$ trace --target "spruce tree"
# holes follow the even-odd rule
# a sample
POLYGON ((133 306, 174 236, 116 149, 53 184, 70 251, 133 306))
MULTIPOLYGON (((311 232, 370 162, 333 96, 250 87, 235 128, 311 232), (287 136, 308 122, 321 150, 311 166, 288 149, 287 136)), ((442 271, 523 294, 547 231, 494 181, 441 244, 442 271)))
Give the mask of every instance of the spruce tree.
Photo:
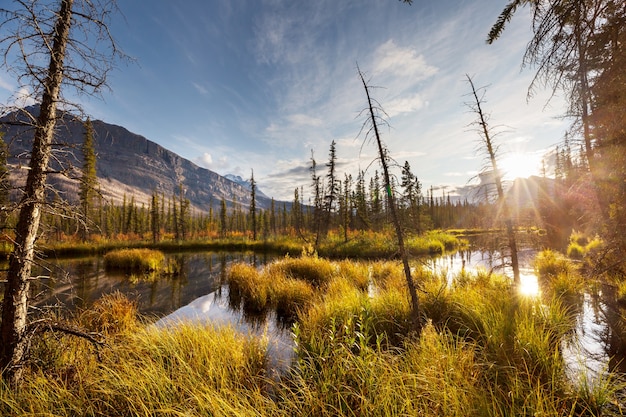
POLYGON ((8 214, 10 209, 9 205, 10 199, 10 187, 9 170, 7 165, 8 151, 8 147, 3 138, 3 132, 0 131, 0 230, 3 230, 7 228, 7 224, 8 214))
POLYGON ((81 231, 83 241, 87 239, 89 227, 93 222, 94 201, 97 194, 97 185, 98 185, 96 173, 96 154, 94 146, 94 132, 91 120, 88 117, 84 124, 84 128, 82 149, 83 157, 82 174, 79 186, 79 198, 81 209, 81 213, 82 217, 81 222, 82 226, 81 231))
POLYGON ((256 206, 256 182, 255 182, 253 170, 251 171, 250 186, 250 215, 252 234, 252 240, 255 241, 257 240, 257 229, 256 206))

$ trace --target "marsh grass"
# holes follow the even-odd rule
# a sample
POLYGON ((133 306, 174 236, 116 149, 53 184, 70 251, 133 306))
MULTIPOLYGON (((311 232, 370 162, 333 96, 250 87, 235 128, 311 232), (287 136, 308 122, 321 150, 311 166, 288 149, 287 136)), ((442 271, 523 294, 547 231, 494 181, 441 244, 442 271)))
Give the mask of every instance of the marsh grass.
POLYGON ((141 273, 160 271, 163 267, 165 260, 165 255, 160 251, 142 248, 134 248, 132 249, 120 249, 111 251, 105 254, 104 259, 105 268, 121 270, 128 272, 141 273))
POLYGON ((527 416, 536 415, 563 416, 619 414, 618 380, 603 376, 591 383, 576 385, 567 377, 559 345, 574 325, 574 316, 567 304, 556 297, 542 300, 519 297, 508 279, 481 271, 447 283, 443 277, 417 267, 413 273, 421 285, 420 299, 426 323, 419 337, 409 331, 410 304, 399 264, 394 262, 349 265, 341 261, 301 259, 305 267, 294 267, 297 259, 287 258, 260 270, 249 265, 233 264, 228 277, 236 291, 259 291, 268 306, 282 305, 296 320, 292 328, 297 356, 287 374, 270 378, 268 372, 268 345, 265 338, 248 336, 229 328, 184 324, 170 328, 158 328, 137 317, 135 304, 119 294, 104 298, 92 309, 80 312, 75 319, 83 327, 106 336, 107 344, 98 357, 86 342, 64 337, 40 341, 31 352, 38 357, 29 365, 23 387, 13 391, 0 384, 0 415, 71 415, 116 416, 139 415, 186 416, 222 415, 323 416, 527 416), (330 277, 311 279, 311 265, 324 269, 330 277), (374 290, 366 289, 360 274, 366 275, 374 290))
POLYGON ((266 311, 271 304, 270 291, 270 282, 265 275, 261 273, 253 266, 246 263, 237 263, 232 265, 227 274, 229 286, 229 292, 234 295, 241 298, 246 308, 251 311, 262 312, 266 311))
POLYGON ((548 249, 549 250, 544 250, 538 253, 533 262, 534 269, 537 274, 538 278, 544 282, 548 282, 556 277, 560 274, 571 275, 575 270, 575 266, 563 256, 556 252, 548 249))

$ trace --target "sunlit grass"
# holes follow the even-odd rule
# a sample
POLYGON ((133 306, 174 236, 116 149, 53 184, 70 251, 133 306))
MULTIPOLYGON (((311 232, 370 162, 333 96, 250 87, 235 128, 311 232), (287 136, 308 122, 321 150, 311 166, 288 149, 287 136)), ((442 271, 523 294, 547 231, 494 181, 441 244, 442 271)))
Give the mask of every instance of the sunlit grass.
POLYGON ((253 311, 261 312, 265 310, 269 307, 271 302, 270 293, 270 283, 263 274, 262 274, 252 265, 245 263, 235 263, 230 268, 227 275, 230 293, 235 294, 240 296, 245 304, 246 308, 253 311))
MULTIPOLYGON (((510 279, 487 271, 464 272, 449 283, 444 276, 416 266, 411 272, 418 285, 424 325, 418 338, 410 326, 411 306, 400 262, 366 262, 330 261, 310 255, 299 258, 285 258, 261 269, 245 264, 233 264, 228 273, 229 285, 261 308, 276 307, 293 320, 296 360, 284 375, 269 377, 266 338, 243 335, 233 329, 186 324, 170 328, 156 328, 137 316, 135 303, 118 294, 104 298, 92 308, 78 313, 73 322, 88 331, 106 336, 107 345, 97 349, 85 340, 50 334, 33 344, 33 358, 26 371, 25 385, 14 391, 0 385, 0 415, 154 415, 179 416, 230 415, 314 416, 436 416, 599 415, 615 403, 619 380, 604 379, 576 386, 566 374, 559 343, 572 331, 575 317, 568 304, 558 297, 531 298, 519 296, 510 279)), ((544 269, 559 272, 550 279, 558 280, 564 269, 551 264, 561 262, 556 258, 544 269)))
POLYGON ((162 252, 155 250, 140 248, 124 249, 114 250, 105 254, 104 259, 106 269, 118 269, 130 272, 144 272, 159 271, 163 266, 165 260, 165 256, 162 252))

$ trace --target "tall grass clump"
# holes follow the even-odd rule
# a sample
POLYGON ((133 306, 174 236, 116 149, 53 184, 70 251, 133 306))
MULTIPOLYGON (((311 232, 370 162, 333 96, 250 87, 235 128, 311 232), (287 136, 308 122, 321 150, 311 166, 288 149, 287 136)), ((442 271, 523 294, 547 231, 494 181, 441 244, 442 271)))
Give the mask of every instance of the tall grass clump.
POLYGON ((146 272, 159 271, 162 267, 165 260, 165 256, 161 251, 142 248, 135 248, 133 249, 121 249, 113 250, 105 254, 104 259, 105 268, 122 270, 128 272, 137 272, 141 273, 146 272))
POLYGON ((533 262, 533 265, 539 279, 544 282, 548 282, 560 274, 570 275, 575 269, 574 265, 563 256, 556 252, 550 249, 541 251, 537 254, 533 262))
POLYGON ((311 284, 306 281, 291 278, 276 276, 272 276, 272 296, 276 309, 276 314, 282 319, 289 321, 295 320, 300 312, 306 311, 312 304, 316 294, 315 290, 311 284))
POLYGON ((262 312, 268 309, 271 305, 270 290, 270 284, 266 277, 262 274, 252 265, 245 263, 236 263, 232 265, 227 273, 227 278, 229 285, 229 291, 231 297, 235 296, 243 301, 246 309, 257 312, 262 312))
POLYGON ((333 263, 326 259, 320 258, 314 255, 310 255, 297 258, 286 258, 270 266, 271 273, 275 273, 277 268, 284 276, 294 279, 302 280, 307 282, 317 289, 323 289, 331 280, 333 276, 337 274, 339 268, 333 263))
MULTIPOLYGON (((264 339, 244 335, 230 328, 216 328, 200 325, 183 324, 168 328, 157 328, 151 325, 116 327, 116 338, 107 337, 107 342, 98 355, 86 348, 86 340, 65 335, 51 335, 47 340, 38 339, 31 354, 37 355, 26 369, 23 383, 18 389, 12 390, 0 382, 0 415, 109 416, 147 415, 180 416, 276 414, 278 410, 267 395, 269 381, 267 377, 267 344, 264 339)), ((102 303, 99 315, 108 317, 107 321, 125 322, 128 318, 121 299, 115 298, 102 303), (112 307, 111 312, 105 313, 106 306, 112 307)), ((87 320, 82 312, 78 320, 87 320)), ((136 323, 143 321, 135 316, 136 323)))
POLYGON ((77 314, 76 323, 91 332, 97 333, 109 337, 131 333, 143 325, 138 318, 138 306, 136 300, 131 300, 120 292, 116 291, 112 293, 104 295, 99 299, 95 301, 93 305, 87 309, 80 310, 77 314))
POLYGON ((582 302, 581 297, 586 284, 583 276, 580 272, 579 267, 563 256, 558 253, 551 250, 544 250, 535 257, 533 264, 539 280, 542 285, 543 292, 552 298, 560 298, 567 301, 572 305, 582 302))
POLYGON ((581 260, 587 255, 597 251, 602 245, 601 239, 597 236, 590 238, 582 232, 576 231, 572 231, 569 241, 566 253, 568 257, 572 259, 581 260))

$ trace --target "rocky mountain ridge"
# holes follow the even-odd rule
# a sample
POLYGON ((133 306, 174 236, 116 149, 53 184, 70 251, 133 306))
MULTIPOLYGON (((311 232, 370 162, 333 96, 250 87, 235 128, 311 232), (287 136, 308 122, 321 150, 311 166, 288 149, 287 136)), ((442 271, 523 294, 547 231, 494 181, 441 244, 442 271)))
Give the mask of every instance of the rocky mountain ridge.
MULTIPOLYGON (((245 209, 249 207, 251 197, 249 187, 201 167, 152 141, 140 135, 131 132, 123 127, 96 120, 92 122, 94 132, 94 145, 97 156, 96 172, 101 192, 106 200, 119 205, 125 197, 129 200, 133 197, 137 204, 148 204, 153 191, 164 195, 166 199, 179 194, 181 188, 195 211, 208 212, 210 208, 218 209, 223 198, 229 208, 238 205, 245 209)), ((65 175, 53 174, 48 180, 71 201, 78 200, 78 180, 83 159, 81 149, 84 132, 84 122, 66 112, 58 121, 54 144, 55 153, 50 168, 55 171, 63 171, 65 175)), ((17 184, 24 181, 32 147, 33 130, 28 124, 28 117, 22 111, 12 113, 0 119, 3 126, 4 138, 9 147, 8 163, 10 167, 12 180, 17 184)), ((272 203, 270 198, 257 191, 256 206, 260 209, 268 209, 272 203)), ((24 109, 35 116, 38 111, 36 107, 24 109)))

